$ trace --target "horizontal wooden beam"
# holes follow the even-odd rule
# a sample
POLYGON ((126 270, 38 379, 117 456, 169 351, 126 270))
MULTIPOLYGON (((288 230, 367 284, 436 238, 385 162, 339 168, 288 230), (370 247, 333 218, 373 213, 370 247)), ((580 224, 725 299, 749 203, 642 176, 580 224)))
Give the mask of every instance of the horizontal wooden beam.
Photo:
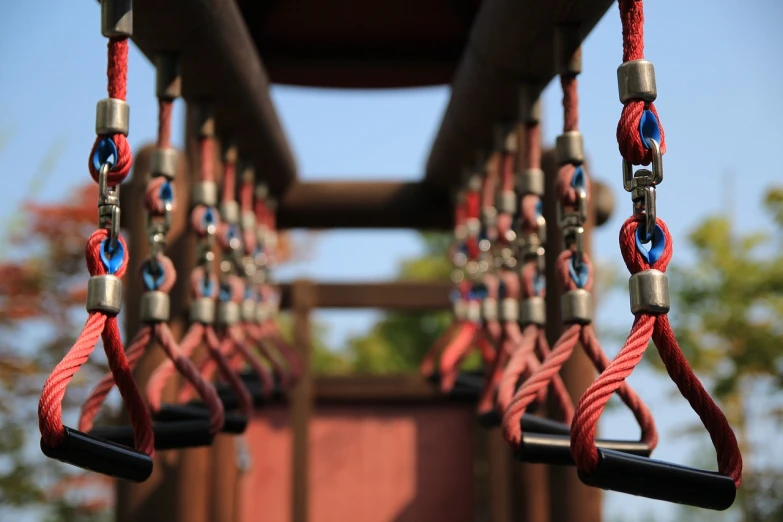
MULTIPOLYGON (((297 182, 290 186, 283 197, 278 208, 278 226, 282 229, 304 228, 315 229, 351 228, 358 229, 393 229, 450 230, 453 226, 453 216, 450 199, 446 191, 435 190, 420 182, 366 181, 321 181, 317 182, 297 182)), ((608 220, 615 206, 611 190, 603 183, 595 181, 593 195, 595 202, 596 222, 599 226, 608 220)))
POLYGON ((406 228, 444 230, 451 228, 453 219, 449 196, 446 191, 433 190, 417 182, 371 181, 334 181, 330 182, 317 182, 295 183, 285 193, 278 208, 278 227, 283 228, 310 228, 317 229, 340 228, 406 228))
MULTIPOLYGON (((181 58, 182 92, 185 101, 200 101, 213 103, 216 114, 216 124, 220 135, 230 137, 237 143, 243 158, 252 163, 274 193, 279 193, 296 178, 296 165, 271 99, 269 89, 270 83, 255 46, 236 3, 222 0, 133 0, 134 42, 151 61, 160 52, 178 53, 181 58)), ((154 87, 150 85, 150 92, 154 94, 154 87)))
MULTIPOLYGON (((375 308, 380 309, 408 311, 442 310, 451 308, 450 295, 454 285, 449 281, 437 282, 424 282, 401 281, 397 282, 363 283, 315 283, 315 301, 314 308, 355 309, 375 308)), ((291 308, 292 284, 284 283, 279 285, 281 292, 281 308, 291 308)))
POLYGON ((542 89, 556 74, 554 51, 555 28, 559 24, 579 23, 581 39, 585 37, 613 4, 613 0, 552 0, 548 1, 484 0, 473 26, 470 38, 452 84, 451 98, 429 156, 426 169, 426 182, 437 188, 444 189, 459 183, 463 167, 472 165, 477 151, 488 151, 492 147, 493 127, 499 123, 510 123, 518 120, 518 100, 520 88, 523 82, 542 89))
POLYGON ((350 376, 318 376, 314 382, 314 397, 318 404, 369 404, 377 406, 382 405, 442 404, 446 403, 474 405, 480 388, 469 389, 457 386, 451 394, 444 394, 436 384, 418 375, 354 375, 350 376))

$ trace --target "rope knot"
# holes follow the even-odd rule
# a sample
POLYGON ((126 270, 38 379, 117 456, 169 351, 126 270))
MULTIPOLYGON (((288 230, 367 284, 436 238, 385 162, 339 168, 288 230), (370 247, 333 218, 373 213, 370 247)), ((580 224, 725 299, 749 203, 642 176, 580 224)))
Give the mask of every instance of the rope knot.
POLYGON ((653 269, 665 272, 672 257, 673 251, 673 240, 666 224, 661 218, 656 218, 656 230, 647 248, 639 238, 637 231, 639 227, 643 222, 645 216, 632 216, 622 225, 619 237, 620 249, 627 268, 632 275, 644 270, 653 269))

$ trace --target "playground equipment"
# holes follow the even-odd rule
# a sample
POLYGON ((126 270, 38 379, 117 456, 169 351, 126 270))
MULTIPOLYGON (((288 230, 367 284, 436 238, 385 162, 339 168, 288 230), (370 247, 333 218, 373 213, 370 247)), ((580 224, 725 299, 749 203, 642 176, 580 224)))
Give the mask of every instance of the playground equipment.
MULTIPOLYGON (((215 446, 223 435, 242 435, 240 472, 249 472, 246 450, 257 455, 265 449, 253 439, 253 425, 268 415, 290 423, 293 451, 290 517, 297 522, 308 520, 308 429, 318 418, 313 403, 390 406, 421 404, 450 410, 462 423, 468 410, 491 435, 498 426, 518 461, 576 468, 580 481, 589 486, 717 510, 729 508, 740 484, 742 463, 734 433, 683 358, 668 322, 669 300, 665 269, 672 255, 672 238, 655 209, 655 186, 663 180, 664 133, 653 103, 657 95, 653 66, 643 58, 643 1, 619 0, 623 31, 623 62, 617 73, 623 111, 618 128, 624 189, 632 194, 634 213, 621 228, 620 245, 630 276, 631 310, 637 318, 625 345, 613 362, 604 354, 593 330, 592 274, 587 234, 602 187, 590 181, 578 121, 577 77, 582 71, 580 43, 611 2, 581 0, 564 19, 555 19, 560 1, 533 13, 525 1, 490 0, 463 8, 473 35, 455 75, 451 102, 433 147, 423 183, 310 184, 295 182, 295 168, 267 94, 268 82, 255 50, 268 46, 255 25, 275 16, 291 17, 290 7, 253 7, 250 2, 171 2, 192 16, 185 22, 148 0, 114 0, 102 0, 102 34, 108 38, 108 98, 99 102, 89 170, 99 187, 99 226, 87 243, 89 318, 79 339, 45 383, 39 407, 42 452, 48 456, 91 471, 142 483, 153 473, 155 451, 215 446), (347 381, 319 388, 310 371, 308 315, 313 307, 379 307, 414 310, 448 307, 448 285, 274 285, 271 273, 276 261, 278 222, 289 228, 349 226, 453 229, 451 305, 455 321, 422 360, 423 379, 406 381, 391 391, 359 392, 347 381), (651 413, 625 382, 652 338, 673 380, 707 427, 718 454, 718 474, 650 459, 658 438, 651 413), (134 14, 142 31, 136 42, 157 63, 158 141, 148 158, 143 203, 147 222, 140 223, 141 204, 125 213, 130 243, 120 235, 120 185, 131 169, 126 96, 127 56, 134 14), (102 337, 110 368, 83 405, 78 431, 62 424, 61 404, 68 383, 102 337), (553 156, 542 151, 538 94, 555 73, 561 77, 564 125, 553 156), (639 441, 595 439, 599 414, 615 391, 634 414, 642 430, 639 441), (138 304, 140 328, 125 350, 116 320, 122 304, 122 279, 135 255, 143 259, 138 274, 125 278, 144 291, 126 301, 138 304), (172 105, 183 91, 188 104, 191 151, 185 158, 170 145, 172 105), (129 412, 128 426, 93 426, 97 413, 115 383, 129 412), (176 275, 190 264, 188 330, 177 342, 174 298, 176 275), (599 376, 585 391, 560 371, 580 344, 599 376), (189 193, 188 234, 196 244, 195 251, 167 249, 172 222, 182 213, 183 193, 189 193), (143 399, 131 373, 157 344, 168 358, 148 372, 143 399), (482 48, 515 63, 517 74, 492 76, 478 57, 482 48), (294 347, 284 341, 275 317, 281 308, 293 309, 294 347), (479 349, 484 368, 479 374, 460 372, 460 364, 472 349, 479 349), (552 37, 546 42, 517 29, 526 16, 552 37), (557 418, 547 418, 547 397, 557 403, 557 418), (177 174, 188 170, 196 174, 190 187, 177 174), (186 23, 202 38, 188 37, 186 23), (171 34, 153 28, 178 26, 171 34)), ((408 63, 404 79, 380 67, 371 76, 327 74, 292 51, 288 58, 272 58, 270 69, 281 81, 344 87, 421 85, 448 81, 452 71, 408 63)), ((498 520, 508 518, 509 493, 488 498, 488 508, 498 520)), ((510 457, 488 442, 496 470, 510 457)), ((449 43, 461 54, 467 33, 449 43)), ((437 6, 426 4, 422 16, 436 16, 437 6)), ((468 513, 455 503, 453 519, 468 513)), ((533 506, 532 485, 524 494, 533 506)), ((462 432, 461 452, 470 445, 462 432)), ((424 518, 427 507, 409 516, 424 518)), ((467 459, 454 467, 468 471, 467 459)), ((421 430, 429 420, 416 417, 421 430)), ((584 367, 580 378, 593 378, 584 367)))

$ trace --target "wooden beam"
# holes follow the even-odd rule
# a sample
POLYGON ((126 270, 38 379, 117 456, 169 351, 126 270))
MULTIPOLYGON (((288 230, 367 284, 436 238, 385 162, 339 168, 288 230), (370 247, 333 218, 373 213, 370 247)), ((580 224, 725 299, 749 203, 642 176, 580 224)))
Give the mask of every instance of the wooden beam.
MULTIPOLYGON (((313 283, 314 308, 333 308, 340 309, 373 308, 410 311, 449 309, 451 307, 450 294, 454 286, 450 281, 436 282, 423 282, 401 281, 399 282, 364 283, 313 283)), ((281 292, 281 308, 294 308, 294 284, 283 283, 279 285, 281 292)))
POLYGON ((482 4, 453 82, 451 98, 427 162, 425 181, 433 187, 445 189, 459 182, 462 167, 472 165, 476 150, 489 150, 492 144, 493 126, 499 123, 509 123, 517 120, 517 100, 522 82, 530 82, 543 88, 555 75, 554 43, 555 25, 563 23, 580 23, 583 39, 613 4, 613 0, 552 0, 547 2, 510 0, 485 0, 482 4))
MULTIPOLYGON (((450 196, 447 191, 433 189, 422 182, 372 181, 321 181, 317 182, 296 182, 289 187, 283 197, 278 208, 278 226, 282 229, 306 228, 315 229, 349 228, 354 229, 389 229, 450 230, 453 226, 453 215, 450 196)), ((603 224, 610 218, 614 208, 614 199, 611 189, 604 183, 594 180, 595 221, 597 225, 603 224)))
POLYGON ((183 96, 187 101, 202 101, 214 103, 216 114, 216 124, 221 135, 231 135, 239 147, 243 158, 253 164, 274 193, 279 193, 296 178, 296 166, 269 94, 270 82, 239 9, 235 3, 221 0, 134 0, 134 42, 151 61, 158 52, 175 52, 180 53, 183 96))
POLYGON ((278 227, 283 228, 312 228, 316 229, 339 228, 408 228, 445 230, 451 228, 453 219, 449 195, 446 191, 432 190, 417 182, 373 181, 332 181, 320 182, 295 183, 286 192, 280 203, 278 217, 278 227))

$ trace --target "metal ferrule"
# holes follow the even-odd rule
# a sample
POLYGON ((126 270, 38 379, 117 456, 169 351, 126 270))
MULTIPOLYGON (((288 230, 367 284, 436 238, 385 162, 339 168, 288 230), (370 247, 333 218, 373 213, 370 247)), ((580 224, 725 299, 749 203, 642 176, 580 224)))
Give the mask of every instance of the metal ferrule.
POLYGON ((504 321, 518 321, 520 317, 520 304, 518 300, 513 298, 504 298, 501 303, 501 319, 504 321))
POLYGON ((466 319, 471 322, 480 322, 482 315, 481 302, 474 300, 469 300, 467 306, 466 319))
POLYGON ((479 235, 481 228, 481 224, 479 218, 467 218, 465 224, 465 226, 469 237, 475 237, 479 235))
POLYGON ((624 104, 631 101, 640 100, 647 102, 653 102, 657 97, 657 90, 654 67, 652 63, 646 60, 634 60, 625 62, 618 67, 617 72, 619 99, 624 104))
POLYGON ((543 169, 524 169, 517 175, 517 186, 519 193, 523 196, 529 194, 535 195, 540 197, 544 195, 545 191, 545 179, 543 169))
POLYGON ((537 257, 540 249, 542 248, 542 242, 540 236, 537 234, 529 233, 520 236, 518 246, 519 244, 519 252, 522 259, 527 260, 537 257))
POLYGON ((524 325, 532 324, 543 327, 546 323, 546 304, 544 298, 538 296, 534 296, 522 300, 521 305, 520 322, 524 325))
POLYGON ((240 304, 232 301, 222 301, 218 303, 217 309, 216 324, 220 326, 231 326, 237 324, 241 318, 240 304))
POLYGON ((517 211, 518 195, 512 190, 504 190, 499 193, 496 204, 498 212, 508 214, 515 214, 517 211))
POLYGON ((147 291, 141 295, 140 310, 140 320, 145 323, 150 323, 167 322, 170 318, 170 298, 168 294, 160 291, 147 291))
POLYGON ((562 321, 567 324, 579 324, 586 325, 592 322, 594 314, 592 297, 589 292, 583 289, 575 289, 564 294, 561 301, 562 321))
POLYGON ((97 103, 96 110, 95 131, 97 135, 106 135, 121 134, 127 136, 129 132, 129 106, 126 101, 114 98, 106 98, 101 100, 97 103))
POLYGON ((642 313, 654 314, 655 315, 668 313, 670 309, 670 299, 667 275, 659 270, 652 269, 648 269, 631 276, 629 280, 629 287, 631 310, 633 314, 642 313))
POLYGON ((252 299, 244 299, 241 304, 241 311, 240 313, 242 322, 251 323, 256 321, 256 301, 252 299))
POLYGON ((204 103, 190 105, 193 116, 194 126, 198 137, 203 138, 210 138, 215 136, 215 126, 212 107, 208 104, 204 103))
POLYGON ((215 307, 216 308, 214 299, 207 297, 200 297, 192 301, 190 305, 190 322, 208 325, 214 324, 216 313, 215 307))
POLYGON ((194 206, 203 205, 209 207, 214 207, 218 201, 218 189, 217 184, 213 181, 200 181, 193 184, 191 196, 191 205, 194 206))
POLYGON ((456 320, 461 321, 467 319, 467 301, 461 298, 455 300, 453 304, 453 310, 456 320))
POLYGON ((88 281, 86 306, 87 312, 99 312, 109 315, 116 315, 120 312, 122 303, 122 283, 120 279, 113 275, 94 275, 88 281))
POLYGON ((246 232, 255 232, 256 226, 256 217, 254 211, 242 211, 240 219, 240 225, 242 230, 246 232))
POLYGON ((263 323, 268 320, 272 317, 272 311, 270 306, 267 303, 261 302, 256 305, 256 321, 259 323, 263 323))
POLYGON ((152 151, 150 158, 150 173, 152 177, 164 177, 169 180, 175 179, 177 172, 179 152, 173 148, 157 148, 152 151))
POLYGON ((494 207, 483 207, 481 211, 482 215, 482 219, 484 224, 489 227, 493 227, 497 225, 497 220, 498 210, 494 207))
POLYGON ((584 151, 583 138, 581 132, 577 131, 569 131, 559 135, 556 139, 556 155, 559 166, 568 164, 575 165, 580 165, 584 163, 584 151))
POLYGON ((219 211, 222 222, 233 225, 239 223, 240 213, 239 203, 235 200, 230 200, 228 201, 222 201, 219 206, 219 211))
POLYGON ((132 0, 102 0, 101 5, 101 32, 103 36, 107 38, 130 37, 133 35, 133 19, 132 0))
POLYGON ((494 321, 498 319, 498 315, 499 309, 497 300, 493 298, 485 298, 481 304, 481 310, 483 319, 487 321, 494 321))

